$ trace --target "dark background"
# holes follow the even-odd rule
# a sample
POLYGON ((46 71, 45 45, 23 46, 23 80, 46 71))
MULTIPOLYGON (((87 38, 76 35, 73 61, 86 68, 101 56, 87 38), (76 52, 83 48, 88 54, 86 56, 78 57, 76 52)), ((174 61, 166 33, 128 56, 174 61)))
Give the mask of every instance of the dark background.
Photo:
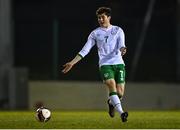
MULTIPOLYGON (((112 24, 122 27, 125 33, 126 39, 126 46, 128 47, 128 51, 124 59, 126 64, 127 76, 127 81, 129 81, 131 67, 134 55, 138 52, 135 51, 143 26, 143 21, 149 4, 149 0, 109 0, 105 1, 101 0, 78 0, 72 1, 68 0, 64 1, 60 0, 13 0, 13 7, 14 31, 14 67, 27 67, 29 71, 29 80, 82 80, 95 81, 100 80, 98 68, 98 58, 95 46, 88 55, 71 70, 68 74, 64 75, 61 73, 62 65, 72 59, 81 49, 85 43, 90 32, 98 26, 95 11, 100 6, 108 6, 112 8, 112 24)), ((177 0, 156 0, 150 23, 148 27, 145 39, 143 43, 142 50, 133 81, 142 82, 177 82, 177 65, 176 61, 177 55, 176 47, 178 43, 176 40, 177 12, 177 0)))

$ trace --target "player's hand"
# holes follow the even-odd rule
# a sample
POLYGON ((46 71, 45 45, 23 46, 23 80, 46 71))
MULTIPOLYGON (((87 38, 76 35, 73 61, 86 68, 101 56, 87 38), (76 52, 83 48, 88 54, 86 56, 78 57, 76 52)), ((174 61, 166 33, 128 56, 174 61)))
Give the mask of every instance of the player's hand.
POLYGON ((70 62, 67 63, 63 65, 64 69, 63 68, 62 73, 64 73, 64 74, 71 70, 71 69, 73 66, 74 65, 70 62))
POLYGON ((122 47, 121 49, 120 47, 121 54, 122 56, 126 54, 127 50, 127 47, 122 47))

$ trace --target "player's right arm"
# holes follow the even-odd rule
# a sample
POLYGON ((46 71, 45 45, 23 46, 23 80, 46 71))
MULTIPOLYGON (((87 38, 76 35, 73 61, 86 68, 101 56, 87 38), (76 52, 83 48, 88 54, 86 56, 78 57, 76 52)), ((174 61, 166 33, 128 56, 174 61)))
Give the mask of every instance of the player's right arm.
POLYGON ((79 53, 77 56, 76 54, 76 57, 72 60, 71 61, 66 63, 66 64, 63 65, 64 69, 61 71, 64 73, 66 73, 71 70, 74 65, 82 59, 82 57, 79 53))
POLYGON ((90 52, 91 48, 95 45, 95 41, 93 37, 93 34, 91 33, 88 38, 87 42, 86 43, 80 52, 76 55, 74 59, 69 62, 68 62, 62 66, 65 68, 61 71, 64 73, 64 74, 71 70, 73 66, 77 63, 90 52))

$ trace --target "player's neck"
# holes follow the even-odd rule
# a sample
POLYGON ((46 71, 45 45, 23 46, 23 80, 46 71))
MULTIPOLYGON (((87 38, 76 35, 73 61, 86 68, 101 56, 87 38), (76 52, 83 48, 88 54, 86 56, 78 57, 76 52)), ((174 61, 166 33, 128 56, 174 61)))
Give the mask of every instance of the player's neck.
POLYGON ((111 27, 112 26, 109 22, 109 24, 106 25, 108 26, 101 26, 102 28, 107 29, 111 27))

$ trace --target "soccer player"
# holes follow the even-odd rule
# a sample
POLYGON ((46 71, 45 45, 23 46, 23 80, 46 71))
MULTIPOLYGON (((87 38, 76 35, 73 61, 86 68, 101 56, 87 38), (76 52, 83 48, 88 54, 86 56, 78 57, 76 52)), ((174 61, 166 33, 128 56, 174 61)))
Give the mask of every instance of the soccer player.
POLYGON ((109 115, 114 118, 115 112, 115 108, 120 115, 122 122, 126 122, 127 121, 128 113, 123 111, 120 98, 121 99, 124 93, 125 85, 125 65, 122 56, 126 53, 125 38, 123 30, 120 27, 112 25, 110 22, 111 18, 111 9, 107 7, 100 7, 96 12, 97 17, 100 27, 97 28, 91 32, 88 38, 86 43, 82 49, 75 57, 75 58, 63 65, 64 69, 63 67, 62 73, 66 73, 73 68, 72 67, 90 52, 91 48, 95 45, 96 45, 98 49, 99 61, 99 68, 102 79, 108 88, 109 92, 108 107, 109 105, 109 115))

